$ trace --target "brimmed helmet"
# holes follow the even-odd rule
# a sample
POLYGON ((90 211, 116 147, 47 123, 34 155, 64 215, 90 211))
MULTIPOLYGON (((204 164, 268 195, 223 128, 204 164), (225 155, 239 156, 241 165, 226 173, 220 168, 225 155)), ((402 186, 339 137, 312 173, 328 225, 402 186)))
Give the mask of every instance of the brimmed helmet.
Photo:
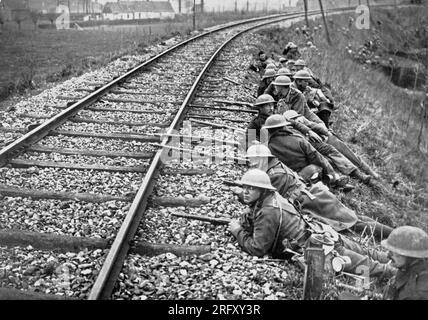
POLYGON ((302 59, 298 59, 295 63, 294 65, 297 66, 304 66, 302 67, 306 66, 306 62, 302 59))
POLYGON ((267 64, 265 69, 267 70, 268 69, 276 69, 277 68, 275 64, 271 63, 270 63, 268 64, 267 64))
POLYGON ((282 68, 277 71, 276 76, 287 76, 289 77, 293 75, 293 73, 287 68, 282 68))
POLYGON ((291 42, 289 42, 286 46, 287 49, 297 49, 298 47, 295 43, 291 42))
POLYGON ((417 258, 428 258, 428 236, 426 232, 419 228, 410 226, 403 226, 397 228, 393 230, 387 239, 381 242, 382 246, 395 253, 399 254, 403 256, 417 258))
POLYGON ((245 173, 241 179, 241 180, 237 182, 243 185, 250 186, 270 190, 276 190, 276 188, 272 186, 270 179, 268 175, 268 174, 261 170, 257 169, 252 169, 245 173))
POLYGON ((262 78, 262 80, 269 78, 275 77, 276 75, 276 73, 274 69, 266 69, 264 74, 262 78))
POLYGON ((282 86, 290 86, 291 84, 291 79, 287 76, 278 76, 272 83, 273 85, 282 86))
POLYGON ((267 146, 262 144, 256 144, 258 145, 254 145, 248 148, 246 156, 248 157, 246 158, 257 157, 273 157, 272 153, 271 152, 267 146))
POLYGON ((267 129, 280 128, 290 124, 285 118, 284 116, 279 114, 275 114, 268 117, 263 127, 263 128, 267 129))
POLYGON ((283 115, 285 118, 285 119, 289 121, 290 120, 300 117, 301 115, 294 110, 288 110, 283 113, 283 115))
POLYGON ((309 80, 313 79, 312 78, 308 71, 304 70, 300 70, 295 73, 293 77, 295 78, 293 79, 309 80))
POLYGON ((276 102, 272 96, 268 94, 262 94, 257 98, 255 104, 254 102, 254 106, 260 106, 271 103, 275 103, 276 102))

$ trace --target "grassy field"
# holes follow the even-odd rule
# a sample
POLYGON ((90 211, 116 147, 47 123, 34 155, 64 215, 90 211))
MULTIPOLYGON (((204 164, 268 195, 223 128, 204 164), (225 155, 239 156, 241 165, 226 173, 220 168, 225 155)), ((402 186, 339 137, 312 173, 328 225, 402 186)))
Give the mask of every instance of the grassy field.
MULTIPOLYGON (((35 29, 33 24, 28 21, 23 22, 19 31, 17 23, 9 22, 4 25, 0 34, 0 101, 11 94, 24 91, 30 88, 43 88, 45 83, 59 81, 73 75, 78 75, 93 68, 101 66, 126 53, 135 53, 150 45, 179 34, 185 36, 191 33, 192 27, 192 21, 190 17, 184 21, 183 17, 178 22, 171 21, 146 25, 100 26, 79 31, 75 29, 66 30, 44 29, 35 29)), ((264 15, 263 12, 253 13, 244 13, 207 14, 197 17, 196 27, 200 29, 223 23, 264 15)))

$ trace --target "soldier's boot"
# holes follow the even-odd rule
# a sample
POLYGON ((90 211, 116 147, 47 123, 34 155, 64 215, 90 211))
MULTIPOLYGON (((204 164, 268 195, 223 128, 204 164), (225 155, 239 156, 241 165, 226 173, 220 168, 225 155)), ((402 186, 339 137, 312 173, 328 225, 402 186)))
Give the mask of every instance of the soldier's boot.
POLYGON ((349 177, 336 174, 335 175, 335 176, 329 174, 326 176, 327 184, 328 186, 332 188, 341 188, 348 187, 349 177))
POLYGON ((351 177, 356 179, 359 180, 365 184, 370 184, 371 179, 372 177, 363 173, 358 169, 352 171, 350 175, 351 177))

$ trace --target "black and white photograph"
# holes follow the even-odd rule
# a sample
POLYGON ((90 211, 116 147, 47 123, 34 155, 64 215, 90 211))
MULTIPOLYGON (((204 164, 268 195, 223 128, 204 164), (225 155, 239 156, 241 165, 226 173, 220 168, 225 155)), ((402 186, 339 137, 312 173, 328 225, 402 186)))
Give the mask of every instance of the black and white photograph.
POLYGON ((151 305, 156 316, 170 318, 256 318, 277 316, 283 302, 318 300, 428 300, 428 0, 0 0, 0 300, 109 301, 135 301, 141 308, 151 305))

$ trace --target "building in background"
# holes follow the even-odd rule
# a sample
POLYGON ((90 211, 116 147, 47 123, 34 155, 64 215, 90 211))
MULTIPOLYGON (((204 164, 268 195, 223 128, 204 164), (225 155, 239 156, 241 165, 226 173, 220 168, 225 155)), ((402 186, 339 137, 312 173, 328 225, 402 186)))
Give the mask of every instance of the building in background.
POLYGON ((68 7, 70 13, 75 14, 102 14, 103 4, 97 2, 97 0, 28 0, 30 10, 43 13, 47 13, 56 12, 58 5, 63 5, 68 7))
POLYGON ((119 2, 109 2, 105 4, 103 11, 103 19, 108 20, 128 20, 151 19, 172 19, 175 17, 175 13, 170 3, 166 1, 121 1, 119 2))

